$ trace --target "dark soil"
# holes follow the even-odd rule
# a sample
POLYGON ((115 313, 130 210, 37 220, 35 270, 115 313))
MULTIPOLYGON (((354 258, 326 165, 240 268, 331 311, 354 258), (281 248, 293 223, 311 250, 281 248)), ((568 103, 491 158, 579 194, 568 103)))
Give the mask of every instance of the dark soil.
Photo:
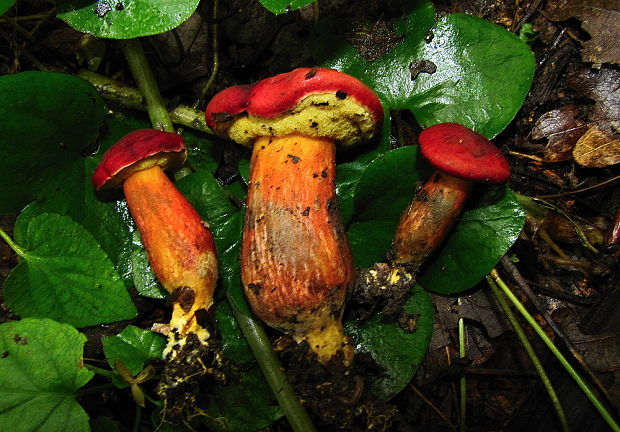
MULTIPOLYGON (((531 24, 538 38, 531 44, 538 64, 532 89, 518 117, 495 140, 510 160, 513 176, 508 185, 522 195, 538 198, 543 212, 530 214, 519 239, 497 268, 564 352, 569 353, 569 345, 583 357, 604 390, 611 411, 617 413, 620 406, 620 241, 617 236, 620 219, 619 166, 585 167, 576 163, 571 154, 576 141, 590 126, 604 122, 613 133, 617 130, 620 71, 616 64, 584 62, 580 50, 589 38, 577 16, 552 21, 546 1, 442 0, 434 2, 439 14, 462 12, 480 16, 517 33, 526 24, 531 24), (548 119, 566 119, 566 126, 554 131, 548 119), (530 298, 516 288, 529 288, 534 292, 530 298), (563 332, 561 337, 552 331, 553 324, 563 332)), ((323 431, 338 424, 339 430, 448 431, 458 430, 458 377, 467 376, 467 423, 469 431, 560 431, 549 400, 521 345, 505 320, 497 315, 498 307, 481 286, 460 298, 434 297, 436 315, 435 332, 425 362, 408 387, 386 406, 369 401, 360 381, 368 364, 361 360, 338 381, 324 369, 313 366, 292 350, 283 359, 302 398, 326 383, 319 395, 325 399, 310 404, 323 431), (459 361, 455 310, 467 316, 469 358, 459 361)), ((275 17, 254 0, 231 0, 219 4, 219 73, 206 98, 229 85, 243 84, 300 66, 314 65, 307 40, 312 27, 312 8, 275 17)), ((211 45, 194 35, 212 28, 210 2, 202 2, 196 15, 174 32, 149 38, 148 54, 165 97, 191 105, 209 77, 212 66, 211 45)), ((57 19, 40 21, 36 39, 29 38, 5 21, 0 22, 0 73, 5 74, 37 69, 39 63, 50 69, 74 74, 79 66, 74 53, 81 36, 57 19)), ((370 59, 380 56, 399 40, 390 23, 400 15, 400 1, 321 0, 320 16, 333 15, 341 24, 342 31, 370 59)), ((530 337, 564 405, 572 430, 607 431, 607 426, 533 332, 530 337)), ((104 391, 81 402, 92 416, 113 413, 127 431, 132 426, 134 405, 126 392, 104 391)), ((132 79, 117 44, 108 43, 102 72, 132 85, 132 79)), ((147 301, 140 308, 140 322, 161 322, 166 310, 163 302, 147 301)), ((0 242, 0 278, 4 279, 18 260, 4 242, 0 242)), ((20 1, 20 15, 49 12, 49 1, 20 1)), ((101 333, 116 333, 109 328, 90 329, 89 358, 101 356, 99 341, 101 333)), ((401 117, 405 134, 414 140, 419 127, 406 112, 401 117)), ((0 219, 1 226, 9 233, 16 217, 7 214, 0 219)), ((276 432, 291 430, 284 418, 266 430, 276 432)), ((0 308, 0 322, 18 318, 0 308)), ((238 154, 227 148, 224 161, 238 159, 238 154)), ((224 164, 218 172, 231 174, 230 168, 224 164)), ((425 65, 416 65, 415 73, 423 72, 425 65)))

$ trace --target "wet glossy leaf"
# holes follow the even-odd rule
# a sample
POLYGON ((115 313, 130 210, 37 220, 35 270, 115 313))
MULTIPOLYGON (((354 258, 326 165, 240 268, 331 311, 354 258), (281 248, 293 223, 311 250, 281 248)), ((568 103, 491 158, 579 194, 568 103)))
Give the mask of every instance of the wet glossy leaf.
POLYGON ((259 0, 262 5, 271 12, 277 15, 285 13, 294 10, 296 10, 313 2, 315 0, 259 0))
POLYGON ((38 319, 29 318, 18 321, 0 324, 0 430, 16 432, 55 431, 64 431, 85 432, 89 431, 88 416, 75 399, 75 391, 90 381, 94 374, 83 367, 82 362, 83 349, 86 337, 70 326, 47 319, 38 319))
POLYGON ((525 220, 525 216, 514 193, 504 186, 481 188, 477 197, 473 196, 453 231, 435 257, 430 260, 418 278, 419 284, 429 291, 445 294, 451 294, 461 292, 473 287, 488 274, 517 239, 525 220))
POLYGON ((136 317, 136 310, 123 283, 110 260, 90 233, 67 216, 44 213, 29 219, 27 229, 20 228, 15 239, 21 249, 16 251, 21 259, 18 265, 11 271, 4 284, 5 302, 13 312, 23 317, 42 317, 55 319, 79 327, 101 324, 136 317))
POLYGON ((388 400, 402 390, 412 378, 422 362, 428 348, 433 329, 434 317, 434 310, 428 294, 421 287, 416 286, 404 307, 405 312, 410 316, 411 331, 406 332, 395 322, 383 322, 380 316, 375 316, 370 320, 360 323, 353 321, 346 322, 345 326, 347 333, 355 338, 356 350, 369 353, 377 363, 385 369, 386 376, 375 378, 372 384, 372 390, 381 400, 388 400))
POLYGON ((81 209, 74 209, 69 205, 70 197, 84 194, 83 175, 84 171, 83 154, 95 142, 104 114, 104 106, 102 100, 94 88, 84 80, 69 75, 43 72, 26 72, 0 77, 0 114, 3 119, 0 129, 0 152, 3 156, 0 160, 0 213, 15 213, 33 201, 45 202, 49 211, 76 216, 81 209))
POLYGON ((130 325, 125 328, 122 332, 115 336, 102 338, 103 350, 109 365, 114 369, 116 360, 120 360, 129 370, 133 376, 141 372, 148 363, 153 359, 162 359, 164 349, 166 345, 166 340, 162 335, 130 325))
POLYGON ((59 12, 57 16, 76 30, 103 38, 128 39, 162 33, 177 27, 189 17, 196 10, 199 0, 183 0, 171 1, 149 0, 86 0, 78 2, 74 0, 56 0, 59 12))
POLYGON ((458 122, 489 137, 495 136, 511 121, 521 106, 530 87, 534 71, 535 62, 529 47, 508 31, 485 20, 464 14, 453 14, 442 18, 433 24, 434 16, 432 5, 425 2, 416 2, 417 7, 396 26, 395 37, 401 35, 402 39, 385 55, 370 62, 364 59, 354 47, 327 41, 335 37, 328 30, 323 29, 320 41, 323 45, 321 56, 324 65, 349 73, 361 79, 378 93, 386 109, 406 109, 411 111, 423 128, 442 122, 458 122))
POLYGON ((418 162, 418 153, 417 146, 409 146, 391 151, 374 159, 364 171, 354 189, 354 202, 356 211, 351 224, 347 231, 356 263, 360 267, 370 267, 376 262, 382 260, 390 248, 396 226, 401 214, 414 195, 416 186, 424 174, 424 165, 418 162))

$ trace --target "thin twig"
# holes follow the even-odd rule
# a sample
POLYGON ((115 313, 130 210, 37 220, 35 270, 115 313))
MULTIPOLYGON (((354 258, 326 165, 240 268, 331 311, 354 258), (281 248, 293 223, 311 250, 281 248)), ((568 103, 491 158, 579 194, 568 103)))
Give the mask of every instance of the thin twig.
POLYGON ((204 101, 209 90, 215 81, 219 70, 219 47, 218 38, 219 34, 218 13, 219 0, 213 0, 212 5, 212 22, 211 27, 212 49, 212 68, 210 76, 208 80, 202 89, 199 97, 192 107, 196 109, 200 108, 204 102, 204 101))
POLYGON ((597 188, 605 186, 618 180, 620 180, 620 175, 619 175, 598 184, 579 189, 564 192, 556 194, 546 195, 537 196, 536 198, 543 199, 561 197, 569 195, 577 194, 590 191, 597 188))
POLYGON ((410 383, 408 386, 413 392, 434 411, 448 427, 452 431, 456 431, 456 427, 440 409, 429 399, 414 385, 410 383))

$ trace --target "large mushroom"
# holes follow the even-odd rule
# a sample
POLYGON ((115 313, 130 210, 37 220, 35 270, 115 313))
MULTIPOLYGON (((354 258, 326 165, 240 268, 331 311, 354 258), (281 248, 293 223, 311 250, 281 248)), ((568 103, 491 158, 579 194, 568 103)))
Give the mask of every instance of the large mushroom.
POLYGON ((347 148, 372 137, 380 128, 383 118, 383 109, 376 95, 357 79, 334 70, 318 68, 301 68, 257 82, 252 85, 231 87, 217 94, 208 105, 206 111, 206 123, 219 135, 253 148, 241 258, 242 276, 245 293, 255 314, 269 325, 290 335, 299 343, 306 341, 323 364, 340 352, 345 363, 351 362, 353 351, 345 336, 341 320, 347 293, 353 282, 355 270, 344 228, 340 219, 335 192, 335 147, 347 148))
POLYGON ((394 264, 406 266, 411 271, 415 272, 429 255, 441 244, 459 216, 473 187, 476 182, 491 183, 502 183, 508 180, 510 173, 509 164, 499 149, 487 138, 457 123, 445 123, 432 126, 422 131, 418 137, 421 153, 436 170, 418 192, 402 216, 397 227, 390 258, 394 264))
POLYGON ((135 130, 120 139, 104 154, 92 177, 92 183, 97 191, 122 186, 129 210, 140 232, 152 269, 164 288, 170 293, 169 300, 173 307, 168 336, 168 343, 164 352, 167 364, 160 386, 160 393, 165 399, 170 413, 174 416, 187 409, 192 409, 196 390, 192 377, 210 373, 219 378, 221 362, 219 344, 213 342, 213 331, 210 310, 213 303, 213 295, 218 275, 218 267, 213 237, 196 211, 165 174, 164 170, 175 170, 182 165, 186 157, 186 150, 183 138, 177 134, 150 129, 135 130))

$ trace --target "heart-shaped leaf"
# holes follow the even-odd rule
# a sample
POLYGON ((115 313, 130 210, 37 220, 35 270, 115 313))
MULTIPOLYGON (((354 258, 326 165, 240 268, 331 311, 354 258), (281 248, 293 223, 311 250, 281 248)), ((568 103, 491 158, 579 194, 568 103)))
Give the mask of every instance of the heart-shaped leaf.
POLYGON ((83 367, 82 363, 83 347, 87 338, 70 326, 47 319, 28 319, 0 324, 0 430, 16 432, 55 431, 89 432, 88 416, 75 399, 75 391, 90 381, 94 374, 83 367))
POLYGON ((95 325, 133 318, 137 312, 121 279, 110 260, 90 233, 81 226, 66 216, 45 213, 30 219, 26 229, 20 228, 16 233, 16 252, 21 258, 20 262, 11 272, 5 281, 4 288, 5 302, 12 311, 23 317, 43 317, 55 319, 79 327, 95 325))
POLYGON ((354 192, 356 212, 352 222, 347 231, 356 263, 360 267, 370 267, 376 262, 382 260, 390 247, 400 215, 413 196, 417 184, 425 174, 423 170, 425 164, 418 162, 418 151, 417 146, 409 146, 391 151, 376 158, 366 168, 355 186, 354 192))
POLYGON ((73 0, 56 0, 59 12, 57 16, 76 30, 103 38, 128 39, 162 33, 177 27, 191 16, 198 6, 199 0, 180 0, 172 1, 150 0, 85 0, 77 3, 73 0))
POLYGON ((409 316, 407 332, 394 322, 383 322, 381 316, 377 315, 367 321, 362 322, 350 321, 345 323, 345 328, 348 334, 354 337, 357 350, 369 353, 378 364, 384 368, 385 376, 375 377, 372 382, 372 389, 374 394, 383 400, 388 400, 402 390, 412 378, 422 362, 428 348, 433 329, 434 319, 434 310, 428 294, 421 287, 416 286, 403 309, 409 316))
POLYGON ((411 12, 397 23, 394 33, 394 40, 403 39, 384 55, 371 61, 365 60, 355 48, 343 43, 338 44, 329 23, 321 28, 317 52, 324 66, 332 67, 357 77, 375 90, 382 100, 386 109, 406 109, 412 112, 421 126, 425 127, 444 122, 457 122, 473 129, 488 137, 496 136, 514 117, 521 106, 530 87, 535 67, 534 57, 528 46, 508 31, 483 19, 463 14, 454 14, 441 18, 434 25, 434 10, 429 2, 413 2, 411 12))
POLYGON ((162 359, 166 341, 162 335, 130 325, 125 328, 122 332, 115 336, 102 338, 102 343, 105 355, 109 365, 115 369, 115 361, 120 360, 134 376, 144 369, 151 359, 162 359))
POLYGON ((470 199, 467 210, 463 214, 443 246, 435 257, 431 259, 418 278, 419 284, 430 291, 445 294, 452 294, 464 291, 473 287, 488 274, 517 239, 525 221, 525 215, 513 191, 503 186, 488 188, 470 199))
POLYGON ((93 145, 104 115, 104 106, 102 100, 94 88, 84 80, 66 74, 35 72, 25 72, 0 77, 0 115, 3 119, 0 129, 0 152, 3 156, 0 160, 0 213, 16 213, 32 201, 46 201, 47 211, 65 214, 79 214, 80 209, 70 207, 70 197, 84 194, 83 173, 83 153, 93 145))

